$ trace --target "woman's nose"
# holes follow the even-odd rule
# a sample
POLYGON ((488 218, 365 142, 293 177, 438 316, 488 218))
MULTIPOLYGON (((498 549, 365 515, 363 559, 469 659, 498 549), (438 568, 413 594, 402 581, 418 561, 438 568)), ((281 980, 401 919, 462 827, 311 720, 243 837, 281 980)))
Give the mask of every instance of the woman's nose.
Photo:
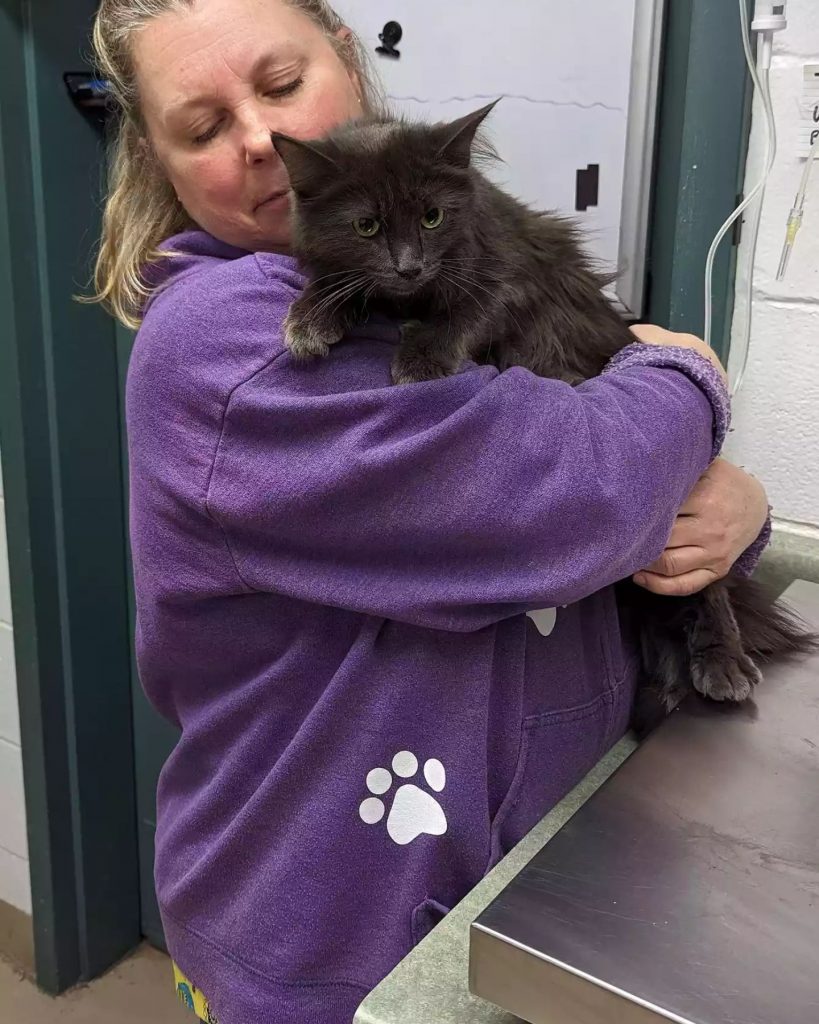
POLYGON ((272 142, 270 129, 262 124, 258 124, 249 129, 245 137, 245 151, 247 165, 251 166, 270 161, 277 156, 275 149, 272 142))

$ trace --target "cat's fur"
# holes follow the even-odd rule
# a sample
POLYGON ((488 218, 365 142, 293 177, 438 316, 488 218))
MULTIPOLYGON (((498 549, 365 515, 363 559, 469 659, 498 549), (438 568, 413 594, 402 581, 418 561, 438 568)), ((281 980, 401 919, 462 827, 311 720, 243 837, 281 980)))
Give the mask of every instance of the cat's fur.
MULTIPOLYGON (((611 356, 636 339, 600 291, 610 280, 593 268, 571 220, 532 210, 488 181, 474 166, 475 157, 492 151, 475 133, 493 104, 449 124, 426 125, 389 120, 357 121, 318 141, 304 142, 274 133, 274 143, 287 168, 293 190, 294 251, 310 274, 310 283, 292 307, 285 324, 286 342, 296 357, 320 357, 374 306, 403 321, 402 338, 391 369, 395 383, 410 383, 451 374, 468 358, 505 368, 520 364, 537 374, 574 384, 600 373, 611 356)), ((657 597, 628 581, 619 584, 618 602, 639 631, 649 696, 640 706, 668 709, 693 688, 715 700, 745 700, 761 677, 757 665, 774 656, 811 650, 816 642, 783 606, 770 600, 750 581, 729 577, 688 598, 657 597)))

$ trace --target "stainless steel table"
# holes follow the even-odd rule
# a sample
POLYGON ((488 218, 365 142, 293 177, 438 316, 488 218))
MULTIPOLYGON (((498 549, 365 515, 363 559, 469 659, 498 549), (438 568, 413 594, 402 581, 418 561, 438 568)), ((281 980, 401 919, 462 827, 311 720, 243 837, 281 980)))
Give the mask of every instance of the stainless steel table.
MULTIPOLYGON (((751 706, 721 707, 696 699, 687 702, 596 792, 475 921, 471 931, 470 988, 475 993, 535 1024, 655 1024, 669 1020, 684 1024, 819 1024, 819 661, 819 657, 769 671, 751 706)), ((819 587, 798 581, 785 596, 812 624, 819 624, 819 587)))

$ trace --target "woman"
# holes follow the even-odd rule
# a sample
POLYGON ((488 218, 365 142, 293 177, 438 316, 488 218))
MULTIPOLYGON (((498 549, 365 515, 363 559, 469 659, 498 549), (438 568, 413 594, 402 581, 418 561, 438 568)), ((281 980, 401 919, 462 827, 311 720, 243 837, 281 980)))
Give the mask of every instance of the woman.
POLYGON ((651 328, 604 375, 575 389, 519 371, 469 366, 455 378, 391 388, 388 369, 398 330, 387 322, 370 323, 314 366, 296 365, 282 345, 282 320, 304 281, 288 251, 288 179, 269 139, 272 129, 307 138, 372 108, 373 97, 355 39, 321 0, 103 0, 95 28, 96 51, 122 109, 98 271, 99 295, 123 321, 139 327, 127 395, 140 673, 150 700, 183 731, 158 786, 156 882, 169 948, 182 970, 208 996, 221 1024, 348 1024, 364 995, 598 759, 626 728, 634 691, 635 661, 620 629, 610 583, 648 565, 646 583, 660 592, 689 592, 722 574, 759 533, 767 514, 759 484, 723 461, 711 464, 726 427, 725 378, 701 341, 651 328))

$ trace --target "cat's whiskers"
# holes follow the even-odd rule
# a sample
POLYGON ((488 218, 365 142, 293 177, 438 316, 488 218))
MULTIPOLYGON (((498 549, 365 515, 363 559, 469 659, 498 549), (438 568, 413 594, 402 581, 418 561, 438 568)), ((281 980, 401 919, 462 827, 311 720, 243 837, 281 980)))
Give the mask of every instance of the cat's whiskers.
POLYGON ((490 327, 490 336, 487 348, 487 357, 491 349, 494 334, 494 324, 492 320, 489 316, 485 307, 466 286, 462 280, 457 280, 453 275, 453 271, 442 271, 440 277, 464 291, 480 308, 486 317, 490 327))
MULTIPOLYGON (((511 266, 507 259, 501 257, 483 256, 470 257, 445 258, 440 261, 440 265, 448 268, 455 267, 460 269, 482 274, 495 282, 501 282, 501 277, 489 277, 489 270, 497 269, 497 264, 507 268, 511 266), (485 268, 476 264, 486 263, 494 263, 496 267, 485 268), (462 265, 468 262, 473 265, 467 267, 462 265)), ((521 266, 515 266, 511 268, 515 276, 522 275, 534 281, 538 280, 537 276, 532 272, 521 266)))
POLYGON ((357 281, 347 285, 343 288, 336 291, 327 297, 316 308, 316 312, 322 315, 329 315, 333 313, 342 305, 356 294, 360 289, 363 282, 357 281))
POLYGON ((448 281, 458 287, 473 299, 487 318, 488 314, 486 308, 467 286, 467 284, 473 284, 472 280, 458 275, 450 269, 449 271, 442 271, 440 275, 443 279, 448 281))
POLYGON ((443 261, 458 262, 498 262, 506 264, 510 263, 506 257, 494 256, 486 254, 471 256, 461 254, 456 257, 452 256, 443 257, 443 261))
POLYGON ((436 279, 435 284, 439 289, 446 305, 447 309, 447 345, 449 345, 451 330, 452 317, 451 316, 451 308, 446 291, 442 286, 440 281, 436 279))
POLYGON ((349 268, 345 270, 323 275, 317 278, 311 280, 311 284, 315 286, 318 282, 333 278, 351 276, 351 275, 365 273, 364 268, 349 268))
POLYGON ((366 278, 366 273, 362 270, 360 271, 347 271, 343 272, 345 277, 340 280, 326 284, 320 288, 315 289, 315 295, 318 296, 330 292, 336 291, 350 282, 350 280, 356 280, 366 278))
POLYGON ((334 290, 320 302, 310 310, 305 319, 309 321, 326 314, 336 309, 355 294, 367 280, 366 276, 362 273, 352 281, 346 283, 334 290))
MULTIPOLYGON (((501 305, 506 311, 508 316, 512 319, 519 331, 523 332, 523 327, 518 317, 512 311, 504 299, 488 289, 473 277, 468 277, 462 272, 455 271, 450 268, 447 273, 455 275, 466 281, 470 284, 484 292, 501 305)), ((537 322, 531 310, 529 312, 533 324, 537 329, 537 322)))
POLYGON ((337 282, 335 285, 327 285, 323 288, 318 289, 317 294, 320 295, 324 294, 324 297, 319 304, 319 306, 326 302, 331 301, 341 292, 345 293, 351 289, 359 288, 367 279, 363 273, 357 273, 353 278, 348 281, 337 282))
POLYGON ((363 299, 363 312, 367 314, 367 303, 369 298, 376 289, 376 282, 372 280, 365 290, 362 297, 363 299))
POLYGON ((484 254, 479 256, 468 256, 460 255, 457 257, 443 257, 441 262, 461 263, 466 262, 498 262, 508 265, 508 259, 504 257, 494 256, 484 254))
POLYGON ((539 280, 535 274, 523 267, 510 265, 508 260, 498 257, 468 257, 460 259, 444 259, 440 263, 450 269, 454 268, 481 275, 491 282, 500 283, 511 275, 516 277, 521 276, 526 277, 533 282, 539 280), (483 265, 489 262, 489 266, 483 265))

